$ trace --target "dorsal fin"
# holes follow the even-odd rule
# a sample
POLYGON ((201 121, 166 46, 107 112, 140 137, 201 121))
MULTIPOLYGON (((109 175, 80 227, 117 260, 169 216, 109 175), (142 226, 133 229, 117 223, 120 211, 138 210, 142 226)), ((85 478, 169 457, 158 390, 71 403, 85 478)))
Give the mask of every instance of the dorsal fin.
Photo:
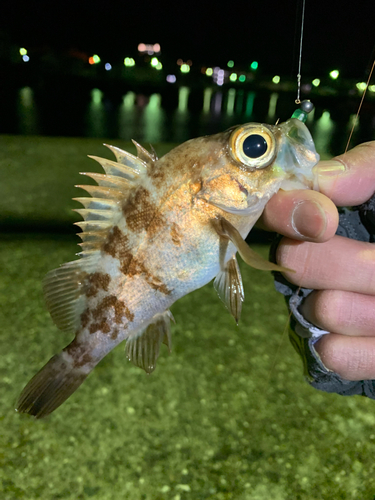
POLYGON ((153 160, 156 161, 158 160, 158 157, 156 152, 153 146, 150 143, 150 146, 152 154, 153 160))
POLYGON ((148 163, 153 156, 144 154, 142 149, 138 150, 140 157, 138 158, 113 146, 107 146, 115 154, 117 162, 93 156, 91 158, 99 162, 105 170, 106 174, 92 173, 81 173, 96 181, 99 186, 81 185, 77 186, 87 191, 92 197, 74 199, 84 206, 84 209, 74 209, 83 217, 83 221, 74 223, 83 230, 79 235, 82 239, 80 256, 80 260, 67 263, 47 274, 43 282, 44 293, 47 306, 56 325, 63 330, 77 330, 80 324, 80 318, 86 306, 85 288, 88 276, 97 271, 101 248, 104 243, 111 228, 116 224, 121 212, 122 202, 129 196, 130 192, 138 187, 142 177, 147 174, 148 163))
POLYGON ((147 172, 147 165, 149 157, 151 157, 148 153, 144 148, 134 141, 131 141, 136 145, 138 157, 135 156, 117 147, 106 144, 103 144, 112 151, 115 156, 118 163, 139 172, 141 174, 147 172), (148 159, 146 161, 144 157, 148 159), (138 153, 141 151, 141 154, 138 153))
POLYGON ((149 167, 152 167, 155 161, 158 159, 155 152, 152 147, 152 154, 150 153, 142 146, 134 140, 132 140, 132 141, 136 148, 138 157, 139 158, 145 162, 149 167))
POLYGON ((64 264, 58 268, 48 272, 43 281, 43 291, 47 307, 55 324, 63 331, 75 331, 79 328, 80 317, 85 308, 86 302, 86 298, 84 294, 84 285, 86 276, 94 271, 97 267, 97 263, 99 256, 97 251, 95 255, 64 264))
POLYGON ((136 164, 121 164, 117 162, 103 158, 91 155, 88 155, 88 157, 98 162, 102 166, 104 170, 107 175, 114 176, 127 179, 128 180, 135 181, 140 174, 145 172, 145 164, 138 159, 134 157, 138 163, 136 164))

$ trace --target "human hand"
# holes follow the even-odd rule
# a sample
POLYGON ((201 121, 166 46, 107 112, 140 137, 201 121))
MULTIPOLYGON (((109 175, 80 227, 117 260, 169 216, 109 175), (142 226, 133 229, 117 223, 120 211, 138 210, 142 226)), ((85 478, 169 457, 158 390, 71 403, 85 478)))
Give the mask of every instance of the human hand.
POLYGON ((347 380, 362 380, 375 379, 375 247, 370 243, 366 243, 334 235, 337 227, 338 219, 336 206, 354 206, 362 204, 375 193, 375 141, 362 144, 347 153, 327 162, 319 162, 316 169, 320 192, 302 190, 286 192, 282 190, 269 201, 261 219, 261 226, 284 235, 277 250, 277 263, 296 271, 285 275, 290 282, 302 287, 314 289, 300 308, 302 314, 309 322, 331 333, 322 337, 314 346, 325 366, 347 380))

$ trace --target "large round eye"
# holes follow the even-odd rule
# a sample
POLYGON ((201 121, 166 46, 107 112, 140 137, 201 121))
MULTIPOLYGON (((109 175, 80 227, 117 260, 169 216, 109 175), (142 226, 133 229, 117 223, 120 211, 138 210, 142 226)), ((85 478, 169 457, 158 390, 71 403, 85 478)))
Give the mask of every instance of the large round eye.
POLYGON ((268 127, 264 125, 254 124, 250 124, 240 127, 234 130, 230 138, 230 149, 234 159, 248 166, 255 168, 265 168, 273 161, 276 155, 276 143, 274 135, 268 127))

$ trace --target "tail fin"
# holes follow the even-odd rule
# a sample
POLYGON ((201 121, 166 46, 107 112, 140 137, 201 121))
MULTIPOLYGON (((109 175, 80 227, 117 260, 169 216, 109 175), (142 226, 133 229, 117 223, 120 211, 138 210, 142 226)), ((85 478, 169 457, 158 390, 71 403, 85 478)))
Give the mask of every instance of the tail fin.
POLYGON ((37 418, 45 417, 61 405, 81 384, 86 378, 88 373, 84 373, 78 368, 74 367, 64 359, 62 353, 52 357, 49 361, 30 381, 23 390, 17 403, 17 411, 33 415, 37 418))

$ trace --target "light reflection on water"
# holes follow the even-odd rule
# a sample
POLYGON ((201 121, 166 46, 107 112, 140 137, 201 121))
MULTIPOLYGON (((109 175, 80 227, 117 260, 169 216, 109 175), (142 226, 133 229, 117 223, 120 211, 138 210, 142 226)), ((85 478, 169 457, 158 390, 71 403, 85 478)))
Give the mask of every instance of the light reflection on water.
MULTIPOLYGON (((193 92, 189 87, 180 87, 178 91, 175 109, 163 108, 163 97, 158 92, 147 96, 129 91, 123 95, 120 102, 116 102, 99 89, 92 89, 84 111, 84 116, 71 116, 67 118, 83 125, 74 135, 103 138, 120 138, 128 141, 133 138, 139 142, 151 143, 166 142, 182 142, 196 136, 215 133, 237 124, 252 121, 263 121, 274 124, 278 117, 278 107, 283 98, 285 107, 286 97, 275 92, 261 96, 252 91, 232 88, 226 89, 205 88, 202 94, 200 103, 192 111, 190 102, 193 92)), ((308 124, 313 136, 318 152, 336 154, 343 150, 351 128, 354 122, 351 114, 346 121, 338 122, 333 120, 328 110, 321 110, 316 118, 313 112, 308 119, 308 124)), ((53 130, 45 130, 38 103, 30 86, 19 90, 17 99, 18 133, 29 135, 34 134, 42 134, 54 135, 53 130)), ((366 123, 366 141, 374 138, 374 123, 366 123)), ((357 122, 352 143, 361 139, 360 134, 363 128, 357 122)), ((61 135, 71 135, 68 121, 61 135)), ((287 103, 290 109, 294 111, 294 105, 287 103)), ((288 118, 281 115, 281 119, 288 118)))

